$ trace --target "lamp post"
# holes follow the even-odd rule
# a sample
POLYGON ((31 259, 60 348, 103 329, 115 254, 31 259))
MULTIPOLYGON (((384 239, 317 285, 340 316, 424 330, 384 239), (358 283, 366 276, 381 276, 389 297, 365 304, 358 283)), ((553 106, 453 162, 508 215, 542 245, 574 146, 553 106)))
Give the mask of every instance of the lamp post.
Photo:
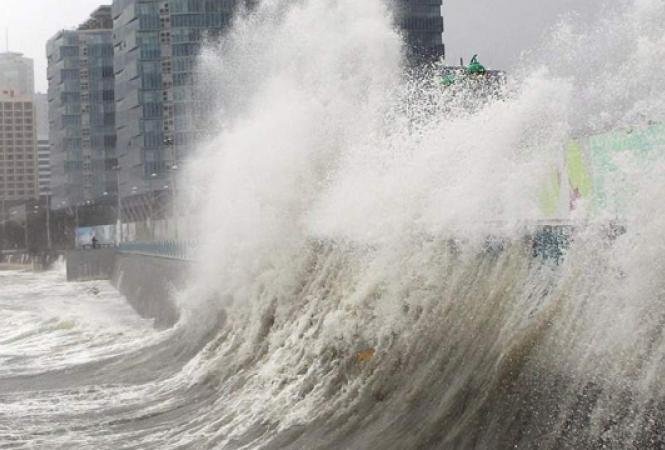
MULTIPOLYGON (((23 228, 25 250, 28 251, 28 215, 26 206, 24 204, 24 207, 25 225, 22 227, 16 218, 15 223, 20 227, 23 228)), ((17 213, 16 210, 12 210, 10 214, 10 218, 12 216, 16 216, 17 213)))
POLYGON ((119 165, 112 167, 116 174, 117 203, 116 206, 116 246, 119 246, 123 241, 122 218, 122 202, 120 186, 120 171, 121 169, 119 165))
POLYGON ((25 216, 24 235, 24 243, 26 252, 28 252, 29 246, 29 245, 28 238, 29 240, 28 231, 28 221, 29 215, 27 211, 27 208, 25 208, 25 216))
POLYGON ((179 165, 175 164, 170 167, 170 178, 171 197, 172 217, 174 224, 174 229, 175 239, 178 240, 178 223, 177 204, 176 206, 177 198, 177 176, 176 171, 178 170, 178 166, 179 165))
MULTIPOLYGON (((64 246, 68 245, 67 244, 66 238, 67 236, 67 232, 69 228, 71 222, 69 220, 71 210, 68 206, 68 201, 64 200, 60 202, 60 207, 63 211, 62 226, 62 234, 65 238, 64 246)), ((75 241, 76 240, 75 233, 74 234, 75 241)))
POLYGON ((155 229, 155 194, 154 181, 157 177, 157 173, 153 172, 151 175, 149 186, 149 195, 148 199, 149 213, 151 237, 154 242, 156 236, 155 229))
POLYGON ((77 202, 74 206, 75 218, 75 228, 74 233, 75 243, 75 247, 77 247, 79 222, 79 217, 78 208, 79 204, 77 202))
POLYGON ((46 196, 46 230, 47 246, 47 250, 51 251, 52 247, 50 217, 51 197, 50 194, 46 196))
MULTIPOLYGON (((36 205, 33 205, 33 211, 32 211, 34 216, 38 216, 40 212, 40 207, 38 204, 34 204, 36 205)), ((28 227, 28 223, 29 221, 27 215, 26 216, 26 228, 28 227)))
POLYGON ((0 250, 4 250, 5 248, 6 234, 6 226, 5 221, 6 223, 5 210, 5 202, 4 197, 1 201, 0 199, 1 212, 2 228, 2 238, 0 241, 0 250))
POLYGON ((176 201, 177 199, 177 172, 178 168, 176 150, 172 137, 168 137, 164 140, 164 144, 171 149, 171 159, 172 163, 169 167, 171 195, 172 217, 174 224, 174 231, 175 239, 178 240, 178 218, 176 201))

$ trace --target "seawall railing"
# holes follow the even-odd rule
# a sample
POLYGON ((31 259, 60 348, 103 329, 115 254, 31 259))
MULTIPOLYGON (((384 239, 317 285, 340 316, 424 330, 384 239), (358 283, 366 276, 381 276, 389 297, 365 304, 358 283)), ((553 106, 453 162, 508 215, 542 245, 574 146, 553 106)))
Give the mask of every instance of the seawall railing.
MULTIPOLYGON (((581 225, 564 222, 552 221, 548 222, 533 222, 524 227, 524 236, 529 244, 533 257, 554 261, 558 264, 562 262, 568 249, 574 239, 576 228, 581 225)), ((134 254, 190 261, 196 261, 200 255, 201 242, 194 240, 179 241, 173 240, 165 240, 163 241, 139 241, 122 243, 117 249, 118 253, 134 254)), ((504 239, 489 234, 485 242, 486 251, 497 253, 503 251, 505 244, 504 239)), ((609 240, 612 241, 622 234, 626 232, 626 227, 619 223, 607 223, 605 231, 609 240)))
MULTIPOLYGON (((170 240, 162 241, 137 241, 121 243, 117 248, 118 252, 124 254, 133 254, 190 261, 195 261, 199 258, 200 242, 193 240, 182 241, 170 240)), ((563 257, 572 240, 573 227, 569 225, 556 225, 539 225, 530 230, 525 232, 531 240, 533 256, 554 260, 558 263, 563 257)), ((494 242, 492 236, 488 236, 488 246, 495 251, 500 251, 504 248, 502 242, 494 242)))
POLYGON ((143 242, 127 242, 119 245, 118 249, 119 253, 136 254, 192 261, 196 259, 200 243, 193 240, 178 241, 174 240, 165 240, 167 241, 143 242))

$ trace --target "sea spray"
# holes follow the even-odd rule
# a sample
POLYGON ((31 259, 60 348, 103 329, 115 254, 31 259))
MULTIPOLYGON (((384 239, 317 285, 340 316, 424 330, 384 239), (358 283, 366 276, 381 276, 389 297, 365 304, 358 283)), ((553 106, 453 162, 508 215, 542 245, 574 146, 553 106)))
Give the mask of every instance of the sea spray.
MULTIPOLYGON (((579 31, 575 23, 562 24, 551 37, 554 43, 512 75, 499 98, 477 98, 480 108, 464 108, 439 84, 409 79, 397 63, 401 46, 381 2, 326 2, 311 0, 292 5, 269 1, 238 23, 232 32, 206 53, 201 72, 218 85, 220 135, 201 149, 188 175, 210 195, 199 217, 207 238, 203 273, 196 283, 218 292, 219 306, 230 315, 232 349, 217 358, 220 388, 229 409, 217 436, 224 445, 375 448, 561 445, 596 445, 659 438, 653 431, 625 435, 615 431, 642 422, 641 413, 628 414, 609 397, 613 390, 634 398, 646 373, 642 368, 657 335, 639 328, 645 313, 662 300, 662 283, 635 275, 630 288, 621 288, 638 267, 626 268, 620 258, 631 258, 624 244, 634 234, 608 239, 606 215, 592 215, 581 200, 572 214, 564 197, 556 219, 576 223, 576 239, 561 264, 542 263, 527 244, 529 224, 547 220, 538 203, 538 190, 551 172, 563 172, 565 146, 578 135, 627 125, 642 126, 637 109, 660 121, 660 74, 641 72, 636 80, 616 50, 656 48, 662 36, 663 3, 644 2, 616 9, 616 18, 600 17, 597 29, 579 31), (594 66, 582 65, 582 50, 564 44, 573 37, 588 44, 594 66), (496 254, 483 245, 489 235, 503 240, 496 254), (634 343, 645 352, 627 353, 634 343), (261 35, 271 35, 270 41, 257 44, 261 35), (611 33, 606 43, 599 36, 611 33)), ((648 187, 661 181, 649 176, 648 187)), ((648 329, 661 327, 657 318, 648 329)), ((650 253, 657 261, 663 252, 650 253)))
MULTIPOLYGON (((414 79, 401 63, 402 47, 387 6, 377 0, 266 1, 237 19, 231 31, 204 52, 200 74, 205 83, 206 104, 215 105, 206 144, 200 146, 179 185, 183 203, 198 212, 188 235, 202 236, 199 272, 180 296, 181 320, 173 329, 155 334, 138 319, 106 310, 107 321, 123 325, 91 329, 48 308, 82 299, 90 309, 76 308, 76 318, 95 314, 98 299, 69 291, 57 277, 35 286, 48 301, 24 315, 3 313, 3 324, 36 317, 38 341, 17 331, 2 348, 3 367, 0 382, 0 440, 27 447, 256 448, 658 448, 663 446, 663 265, 662 164, 656 159, 645 165, 626 152, 610 157, 618 180, 633 179, 624 210, 597 211, 592 198, 563 199, 558 217, 574 226, 571 245, 557 258, 542 257, 531 240, 535 222, 546 218, 538 203, 543 179, 565 183, 565 153, 570 139, 618 128, 624 137, 663 120, 662 71, 640 69, 644 54, 661 54, 665 6, 661 0, 642 0, 615 7, 592 24, 562 23, 537 55, 509 76, 500 96, 474 100, 473 92, 462 92, 462 101, 432 79, 414 79), (42 362, 31 367, 32 342, 68 356, 65 360, 37 352, 42 362)), ((27 286, 10 303, 0 297, 4 309, 15 308, 27 286)))

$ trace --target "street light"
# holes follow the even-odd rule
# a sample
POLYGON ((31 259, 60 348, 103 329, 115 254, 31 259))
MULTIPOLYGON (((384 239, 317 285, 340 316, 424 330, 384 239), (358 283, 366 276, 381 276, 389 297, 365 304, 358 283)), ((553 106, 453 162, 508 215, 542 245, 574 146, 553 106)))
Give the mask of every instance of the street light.
POLYGON ((47 246, 47 250, 50 252, 52 249, 51 225, 50 208, 51 210, 51 195, 47 193, 46 198, 46 232, 47 246))
POLYGON ((178 239, 178 222, 176 201, 177 197, 177 185, 176 180, 177 178, 176 173, 178 169, 176 146, 174 145, 174 141, 172 137, 166 137, 163 142, 165 146, 169 147, 171 150, 171 158, 172 164, 168 168, 170 176, 170 181, 172 202, 172 216, 174 223, 174 227, 175 239, 178 239))
POLYGON ((0 211, 1 215, 0 217, 2 221, 2 239, 0 242, 0 250, 4 250, 4 245, 6 238, 5 233, 6 235, 6 227, 5 223, 6 219, 5 214, 5 202, 4 198, 0 200, 0 211))
MULTIPOLYGON (((172 202, 172 216, 174 223, 174 227, 175 239, 178 239, 178 222, 176 201, 177 199, 177 175, 178 165, 174 164, 169 167, 170 179, 171 192, 172 202)), ((168 188, 168 186, 165 187, 168 188)))
MULTIPOLYGON (((117 198, 116 211, 116 246, 118 246, 122 243, 123 239, 122 218, 121 190, 120 187, 120 171, 121 169, 119 165, 115 165, 112 169, 116 174, 116 194, 117 198)), ((103 195, 107 195, 106 191, 103 195)))
POLYGON ((74 205, 75 217, 75 236, 78 231, 79 225, 79 212, 78 214, 79 203, 77 203, 74 205))
POLYGON ((156 193, 157 191, 154 187, 153 181, 157 178, 158 174, 156 172, 152 172, 150 177, 149 184, 148 201, 148 205, 149 221, 152 238, 154 240, 156 235, 155 228, 155 213, 156 193))
MULTIPOLYGON (((24 240, 25 250, 28 251, 28 215, 24 205, 25 225, 23 226, 22 227, 18 221, 14 222, 20 227, 23 228, 24 234, 24 240)), ((12 210, 10 214, 10 216, 14 216, 18 213, 17 212, 16 210, 12 210)))

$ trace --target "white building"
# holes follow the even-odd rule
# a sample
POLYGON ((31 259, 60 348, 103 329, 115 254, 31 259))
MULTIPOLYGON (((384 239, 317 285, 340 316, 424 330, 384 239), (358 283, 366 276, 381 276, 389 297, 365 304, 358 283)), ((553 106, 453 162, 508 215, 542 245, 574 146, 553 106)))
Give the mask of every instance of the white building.
POLYGON ((32 59, 25 57, 20 53, 10 52, 0 52, 0 94, 17 97, 32 97, 34 90, 34 63, 32 59))
POLYGON ((48 112, 48 99, 47 94, 37 92, 34 96, 34 105, 36 113, 37 129, 37 153, 38 173, 39 195, 44 196, 51 195, 51 190, 50 186, 51 178, 50 153, 48 112))

